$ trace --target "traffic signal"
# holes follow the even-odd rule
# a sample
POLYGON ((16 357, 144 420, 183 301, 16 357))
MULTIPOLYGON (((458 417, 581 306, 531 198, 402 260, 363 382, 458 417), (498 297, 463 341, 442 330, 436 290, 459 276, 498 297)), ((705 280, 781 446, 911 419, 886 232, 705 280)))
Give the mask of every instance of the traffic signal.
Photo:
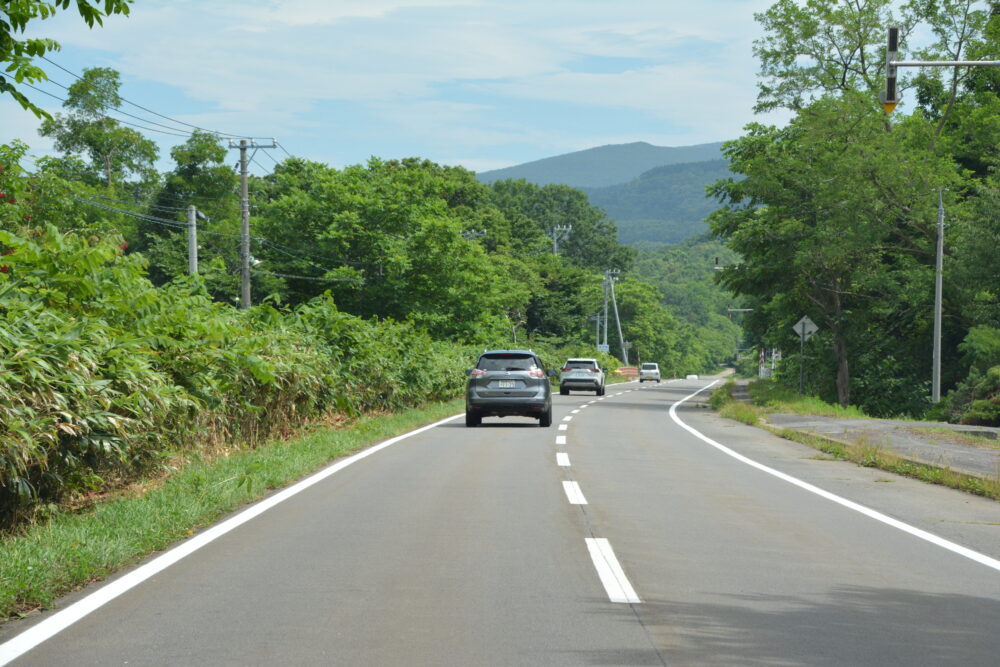
POLYGON ((897 68, 893 63, 898 60, 899 27, 894 25, 888 28, 886 59, 886 84, 885 89, 879 94, 880 102, 887 113, 892 113, 899 101, 897 90, 897 68))

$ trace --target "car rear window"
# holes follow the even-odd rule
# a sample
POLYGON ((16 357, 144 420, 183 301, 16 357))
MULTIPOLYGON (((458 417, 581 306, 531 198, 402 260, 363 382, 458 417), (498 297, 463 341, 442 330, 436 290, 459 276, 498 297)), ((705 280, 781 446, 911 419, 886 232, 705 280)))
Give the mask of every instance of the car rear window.
POLYGON ((478 369, 486 371, 528 371, 538 368, 534 358, 530 355, 516 354, 492 354, 482 356, 477 365, 478 369))
POLYGON ((565 367, 570 368, 592 368, 596 367, 596 362, 589 360, 568 360, 565 367))
POLYGON ((641 367, 642 370, 657 370, 657 364, 653 363, 644 363, 641 367))

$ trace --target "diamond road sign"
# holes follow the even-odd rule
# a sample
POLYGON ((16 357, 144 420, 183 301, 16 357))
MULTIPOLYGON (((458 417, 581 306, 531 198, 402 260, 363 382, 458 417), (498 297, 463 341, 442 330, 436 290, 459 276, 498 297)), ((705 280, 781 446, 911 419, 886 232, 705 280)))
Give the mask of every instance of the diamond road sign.
POLYGON ((795 324, 793 328, 795 331, 804 341, 809 339, 818 329, 818 327, 808 316, 804 316, 795 324))

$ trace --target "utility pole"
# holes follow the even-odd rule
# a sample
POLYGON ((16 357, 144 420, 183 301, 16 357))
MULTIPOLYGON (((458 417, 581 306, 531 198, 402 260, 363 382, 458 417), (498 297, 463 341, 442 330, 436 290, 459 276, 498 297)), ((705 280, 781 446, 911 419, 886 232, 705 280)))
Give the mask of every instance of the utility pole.
POLYGON ((247 156, 248 149, 253 148, 255 153, 258 148, 277 148, 277 143, 272 139, 270 145, 259 145, 252 139, 240 139, 237 143, 230 139, 228 148, 238 148, 240 152, 241 202, 241 242, 240 249, 241 293, 239 305, 239 309, 248 309, 251 303, 250 262, 251 255, 250 248, 249 219, 248 170, 248 164, 254 155, 247 156))
POLYGON ((619 339, 620 347, 625 364, 628 365, 628 349, 623 338, 615 293, 614 288, 614 284, 618 279, 620 271, 616 269, 609 269, 605 271, 603 286, 604 288, 604 334, 603 345, 599 347, 607 352, 608 348, 607 338, 608 336, 608 309, 609 291, 616 321, 617 331, 619 339))
POLYGON ((572 225, 555 225, 552 230, 551 235, 553 242, 553 254, 558 255, 558 250, 559 242, 567 237, 573 228, 572 225))
POLYGON ((197 238, 197 211, 195 205, 189 205, 187 209, 188 229, 188 269, 189 275, 196 275, 198 271, 197 238))
POLYGON ((943 282, 944 213, 943 200, 943 188, 938 188, 938 213, 935 288, 935 297, 933 335, 932 386, 932 403, 940 402, 941 368, 941 340, 942 318, 943 282))
MULTIPOLYGON (((609 271, 606 270, 603 283, 604 298, 603 303, 603 340, 601 343, 601 348, 606 352, 609 350, 608 345, 608 298, 609 294, 608 290, 609 286, 609 271)), ((600 325, 600 318, 599 320, 599 327, 600 325)))

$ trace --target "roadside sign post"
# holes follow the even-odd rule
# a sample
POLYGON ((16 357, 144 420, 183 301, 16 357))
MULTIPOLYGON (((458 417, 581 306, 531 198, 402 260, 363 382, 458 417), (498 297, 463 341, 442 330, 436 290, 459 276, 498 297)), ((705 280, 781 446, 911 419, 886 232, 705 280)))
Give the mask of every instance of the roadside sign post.
POLYGON ((802 395, 804 390, 804 343, 818 330, 818 326, 807 316, 803 316, 792 328, 800 336, 800 379, 799 394, 802 395))

